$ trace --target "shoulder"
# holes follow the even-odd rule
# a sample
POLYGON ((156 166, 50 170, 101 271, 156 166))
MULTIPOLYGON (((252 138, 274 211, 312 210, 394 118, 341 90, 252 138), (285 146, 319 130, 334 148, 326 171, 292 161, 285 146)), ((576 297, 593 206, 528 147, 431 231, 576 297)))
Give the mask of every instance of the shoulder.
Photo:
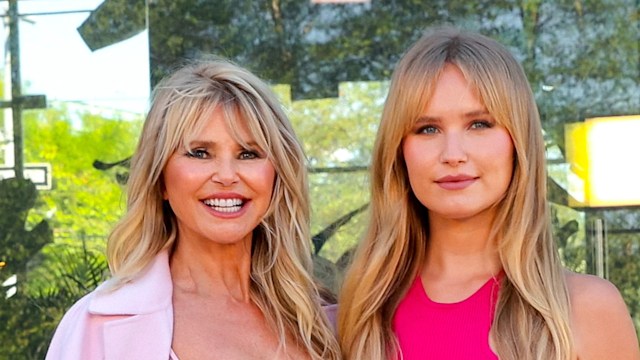
POLYGON ((587 306, 594 307, 606 305, 607 307, 612 302, 622 301, 620 294, 616 287, 609 281, 593 275, 582 274, 566 271, 565 276, 571 298, 572 305, 587 306), (588 300, 585 296, 589 296, 588 300))
POLYGON ((640 360, 640 350, 638 350, 638 340, 629 311, 618 289, 609 281, 592 275, 578 274, 567 271, 565 276, 569 292, 571 311, 571 326, 578 359, 599 359, 603 358, 628 359, 640 360))
POLYGON ((89 306, 91 301, 95 294, 95 291, 93 291, 84 296, 71 306, 64 315, 57 328, 57 331, 65 330, 66 329, 75 327, 79 324, 83 322, 89 315, 89 306))
POLYGON ((80 299, 66 312, 56 328, 47 353, 46 359, 65 359, 82 358, 83 349, 83 344, 87 344, 93 332, 90 330, 91 326, 89 307, 91 300, 94 295, 94 291, 80 299))

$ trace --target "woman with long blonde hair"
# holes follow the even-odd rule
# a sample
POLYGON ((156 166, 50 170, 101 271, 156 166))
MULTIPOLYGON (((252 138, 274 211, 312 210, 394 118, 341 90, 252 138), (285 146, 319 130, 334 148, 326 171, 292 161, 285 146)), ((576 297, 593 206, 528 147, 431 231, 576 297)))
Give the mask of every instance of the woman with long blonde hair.
POLYGON ((439 28, 424 35, 403 57, 394 72, 372 155, 370 222, 342 286, 338 316, 339 341, 346 359, 555 359, 639 359, 638 341, 627 309, 617 289, 610 283, 597 277, 572 273, 562 267, 552 235, 546 193, 545 151, 539 115, 526 76, 516 59, 501 44, 484 36, 451 28, 439 28))
POLYGON ((181 68, 157 85, 130 170, 126 213, 109 237, 107 249, 112 278, 75 304, 66 314, 57 329, 46 359, 314 359, 340 359, 340 353, 312 275, 309 223, 309 203, 305 155, 291 125, 275 95, 264 82, 243 68, 223 59, 195 62, 181 68))

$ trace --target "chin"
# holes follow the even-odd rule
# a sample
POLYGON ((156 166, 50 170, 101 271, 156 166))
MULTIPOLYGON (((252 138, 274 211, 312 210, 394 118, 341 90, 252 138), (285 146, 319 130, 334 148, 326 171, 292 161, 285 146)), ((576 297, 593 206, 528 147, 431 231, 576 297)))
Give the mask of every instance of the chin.
POLYGON ((442 219, 460 221, 471 220, 475 218, 484 218, 493 214, 494 213, 487 210, 489 209, 480 209, 476 208, 470 209, 465 209, 459 206, 456 206, 455 209, 442 209, 428 212, 430 217, 438 218, 442 219))

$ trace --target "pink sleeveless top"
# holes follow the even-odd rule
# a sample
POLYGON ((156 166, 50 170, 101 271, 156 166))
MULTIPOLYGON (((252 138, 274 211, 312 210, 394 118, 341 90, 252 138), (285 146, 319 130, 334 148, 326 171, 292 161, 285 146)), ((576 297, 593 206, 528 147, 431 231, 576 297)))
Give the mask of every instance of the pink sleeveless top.
POLYGON ((428 298, 419 275, 413 283, 405 297, 400 303, 393 319, 393 329, 398 339, 402 355, 399 359, 409 360, 420 359, 445 359, 449 360, 462 359, 498 359, 489 346, 489 331, 493 320, 499 287, 499 282, 492 278, 467 299, 457 303, 437 303, 428 298))

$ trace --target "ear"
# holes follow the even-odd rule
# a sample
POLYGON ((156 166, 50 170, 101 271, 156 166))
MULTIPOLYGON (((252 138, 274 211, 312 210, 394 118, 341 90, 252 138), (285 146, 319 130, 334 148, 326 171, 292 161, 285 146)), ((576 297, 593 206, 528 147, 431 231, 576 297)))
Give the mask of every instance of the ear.
POLYGON ((163 181, 160 182, 160 187, 163 199, 164 200, 168 200, 169 197, 165 186, 163 181))

